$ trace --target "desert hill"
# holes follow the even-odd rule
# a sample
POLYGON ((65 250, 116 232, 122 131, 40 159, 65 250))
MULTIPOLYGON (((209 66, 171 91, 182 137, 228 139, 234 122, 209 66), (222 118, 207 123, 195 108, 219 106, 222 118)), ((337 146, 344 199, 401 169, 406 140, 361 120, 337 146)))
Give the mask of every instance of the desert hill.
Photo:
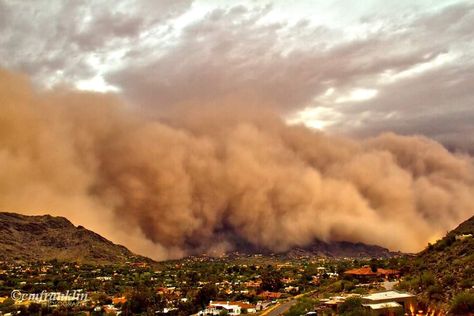
POLYGON ((75 226, 67 219, 63 217, 54 217, 49 215, 35 216, 29 216, 5 212, 0 212, 0 261, 45 261, 53 259, 64 261, 71 261, 102 264, 109 264, 122 263, 129 261, 152 260, 134 254, 123 246, 115 244, 96 233, 81 226, 75 226))
POLYGON ((406 264, 407 273, 405 279, 400 286, 404 289, 417 293, 426 302, 435 303, 442 307, 447 307, 455 296, 466 291, 472 291, 474 284, 474 216, 473 216, 448 233, 445 237, 430 245, 421 252, 407 261, 406 264))

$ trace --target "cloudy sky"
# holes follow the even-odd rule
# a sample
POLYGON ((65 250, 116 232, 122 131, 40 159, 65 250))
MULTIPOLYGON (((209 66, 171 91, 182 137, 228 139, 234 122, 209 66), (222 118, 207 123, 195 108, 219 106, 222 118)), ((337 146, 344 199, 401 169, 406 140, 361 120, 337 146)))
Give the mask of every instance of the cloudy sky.
POLYGON ((384 131, 392 131, 402 134, 423 134, 438 140, 453 150, 474 151, 474 94, 472 90, 474 83, 474 4, 469 1, 410 0, 392 1, 287 1, 216 1, 209 0, 111 1, 22 1, 0 0, 0 67, 30 75, 38 87, 49 88, 59 85, 69 85, 79 89, 122 94, 131 104, 144 109, 166 109, 182 103, 202 100, 211 101, 237 94, 269 104, 291 123, 300 123, 330 132, 358 136, 374 135, 384 131))

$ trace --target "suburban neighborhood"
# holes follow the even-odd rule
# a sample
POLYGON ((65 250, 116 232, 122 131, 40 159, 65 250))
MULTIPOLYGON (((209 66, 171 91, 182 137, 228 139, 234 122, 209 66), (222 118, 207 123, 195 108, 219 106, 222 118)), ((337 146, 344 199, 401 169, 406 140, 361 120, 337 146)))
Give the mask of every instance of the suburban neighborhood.
POLYGON ((71 312, 87 315, 128 315, 152 312, 156 315, 238 315, 244 314, 275 315, 274 311, 297 316, 292 310, 309 303, 309 307, 304 307, 304 314, 331 315, 343 314, 346 304, 356 304, 369 315, 418 315, 417 300, 415 295, 393 289, 399 284, 402 277, 401 271, 395 269, 399 264, 399 258, 384 259, 320 258, 304 258, 286 259, 248 255, 231 258, 194 257, 152 265, 141 262, 131 262, 123 266, 95 266, 88 264, 67 264, 56 261, 24 264, 0 262, 0 311, 1 315, 62 313, 71 312), (66 292, 70 295, 59 297, 55 300, 35 298, 15 301, 11 294, 15 289, 25 293, 37 293, 53 291, 60 293, 66 292))

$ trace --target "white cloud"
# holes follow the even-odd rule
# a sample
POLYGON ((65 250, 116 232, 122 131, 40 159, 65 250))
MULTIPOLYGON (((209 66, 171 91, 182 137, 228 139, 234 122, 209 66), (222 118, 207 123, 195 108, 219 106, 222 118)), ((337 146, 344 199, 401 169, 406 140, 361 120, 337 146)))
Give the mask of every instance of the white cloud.
POLYGON ((440 54, 433 58, 429 53, 423 57, 427 59, 427 61, 416 64, 409 68, 396 73, 390 70, 388 70, 381 74, 380 83, 383 84, 389 84, 397 81, 406 78, 417 76, 427 71, 433 70, 440 67, 445 66, 450 63, 458 62, 459 55, 451 52, 440 54))
POLYGON ((340 114, 332 109, 327 107, 315 107, 313 108, 309 107, 290 116, 286 120, 288 124, 292 125, 301 124, 314 129, 323 130, 327 127, 335 123, 340 118, 340 114))
POLYGON ((340 96, 335 99, 335 103, 357 102, 359 102, 369 100, 377 96, 378 91, 376 89, 356 88, 357 89, 352 89, 348 94, 340 96))
POLYGON ((82 80, 76 82, 76 88, 80 90, 90 91, 101 92, 119 92, 121 88, 115 87, 117 86, 110 85, 106 82, 102 76, 98 75, 90 79, 82 80))

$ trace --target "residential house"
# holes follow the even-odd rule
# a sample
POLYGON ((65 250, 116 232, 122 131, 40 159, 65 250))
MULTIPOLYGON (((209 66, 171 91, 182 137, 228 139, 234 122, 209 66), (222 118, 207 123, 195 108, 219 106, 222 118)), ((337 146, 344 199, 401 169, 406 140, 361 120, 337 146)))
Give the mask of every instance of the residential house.
POLYGON ((277 292, 273 292, 265 291, 261 293, 260 292, 259 297, 265 300, 275 300, 281 298, 282 294, 282 293, 277 292))
POLYGON ((397 270, 377 268, 378 269, 374 270, 369 266, 365 266, 357 269, 352 269, 344 272, 345 275, 348 275, 358 279, 361 281, 375 281, 381 279, 390 279, 399 278, 401 272, 397 270))
POLYGON ((248 303, 249 302, 244 302, 222 301, 211 301, 208 306, 205 310, 198 313, 198 315, 219 315, 224 310, 230 315, 241 315, 243 312, 248 313, 256 313, 256 306, 248 303))
POLYGON ((414 312, 416 305, 416 296, 409 293, 397 291, 391 290, 393 291, 388 291, 375 293, 368 295, 362 297, 363 306, 367 308, 370 311, 371 315, 385 315, 388 313, 386 312, 396 314, 397 310, 401 309, 404 312, 414 312))

